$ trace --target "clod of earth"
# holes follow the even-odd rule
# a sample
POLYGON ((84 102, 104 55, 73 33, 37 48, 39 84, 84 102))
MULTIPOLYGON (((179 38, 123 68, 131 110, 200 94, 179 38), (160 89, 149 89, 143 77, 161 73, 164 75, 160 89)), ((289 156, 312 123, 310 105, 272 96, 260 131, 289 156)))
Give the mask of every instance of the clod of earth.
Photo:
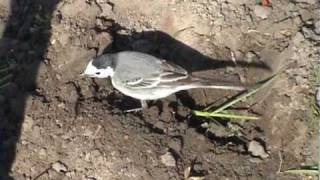
POLYGON ((165 166, 170 167, 175 167, 176 165, 176 161, 171 152, 167 152, 167 153, 161 156, 160 155, 161 161, 165 166))
POLYGON ((269 154, 266 152, 264 147, 260 142, 253 140, 254 141, 250 141, 248 146, 248 150, 252 155, 256 157, 260 157, 264 159, 269 157, 269 154))
POLYGON ((51 167, 53 167, 51 168, 57 172, 66 172, 68 170, 66 165, 59 161, 54 163, 53 163, 51 167))

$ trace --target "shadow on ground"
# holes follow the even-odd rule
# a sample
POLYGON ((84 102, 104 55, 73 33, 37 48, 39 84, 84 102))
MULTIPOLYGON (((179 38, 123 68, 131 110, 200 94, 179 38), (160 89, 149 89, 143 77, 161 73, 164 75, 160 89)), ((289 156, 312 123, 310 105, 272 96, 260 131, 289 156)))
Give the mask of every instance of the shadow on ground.
MULTIPOLYGON (((12 80, 0 92, 5 97, 1 100, 0 117, 0 179, 9 179, 10 173, 15 157, 17 143, 20 137, 27 99, 32 95, 37 95, 36 90, 36 82, 38 67, 44 60, 50 37, 51 26, 50 25, 58 0, 49 0, 45 1, 39 0, 12 0, 11 5, 11 12, 2 38, 0 42, 0 62, 14 67, 10 73, 14 75, 12 80)), ((161 31, 149 31, 127 35, 117 33, 117 30, 125 28, 115 27, 115 22, 109 31, 113 36, 113 43, 106 48, 103 52, 116 52, 126 50, 133 50, 147 53, 179 64, 190 72, 222 68, 235 65, 231 60, 221 60, 213 59, 203 55, 198 51, 178 41, 173 37, 161 31)), ((195 106, 195 102, 186 93, 182 92, 177 94, 178 97, 184 105, 191 108, 195 106)), ((249 67, 251 66, 264 69, 269 69, 266 65, 259 63, 247 63, 243 61, 239 61, 237 66, 249 67)))
POLYGON ((47 49, 47 45, 50 38, 50 24, 52 16, 58 0, 49 0, 45 1, 39 0, 12 0, 10 6, 10 15, 7 21, 5 29, 0 41, 0 58, 1 64, 7 64, 15 67, 11 72, 13 75, 11 82, 1 89, 1 93, 4 97, 0 106, 0 179, 10 179, 10 172, 15 158, 17 142, 19 141, 25 109, 26 101, 31 94, 35 93, 37 72, 39 65, 43 59, 47 49))
MULTIPOLYGON (((191 73, 199 71, 214 70, 229 67, 255 68, 264 70, 271 71, 269 66, 262 62, 251 62, 249 63, 243 60, 236 61, 236 65, 232 60, 214 59, 205 55, 176 39, 172 36, 162 31, 153 31, 133 32, 112 21, 112 25, 107 31, 113 36, 113 42, 102 51, 97 53, 113 53, 123 51, 137 51, 153 55, 161 59, 165 59, 181 66, 191 73), (119 33, 119 31, 130 31, 127 34, 119 33)), ((176 96, 183 105, 191 109, 199 108, 193 99, 188 93, 187 91, 183 91, 176 93, 176 96)), ((132 107, 129 102, 124 102, 117 105, 120 109, 124 110, 132 108, 136 108, 138 103, 134 103, 132 107)), ((213 50, 219 53, 219 47, 213 50)), ((212 80, 222 81, 226 81, 222 79, 214 79, 212 80)), ((240 83, 234 82, 235 85, 240 83)), ((124 101, 128 101, 127 97, 124 101)), ((113 101, 110 97, 109 99, 113 101)))

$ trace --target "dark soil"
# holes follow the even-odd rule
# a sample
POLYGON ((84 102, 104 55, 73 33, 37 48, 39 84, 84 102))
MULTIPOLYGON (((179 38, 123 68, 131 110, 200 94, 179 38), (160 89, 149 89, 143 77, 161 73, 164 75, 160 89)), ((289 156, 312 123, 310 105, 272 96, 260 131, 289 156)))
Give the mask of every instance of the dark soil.
POLYGON ((0 89, 0 179, 84 179, 88 180, 127 179, 289 179, 313 178, 283 173, 287 169, 316 164, 316 120, 310 107, 314 93, 314 85, 311 81, 315 63, 320 58, 318 52, 320 36, 317 32, 320 10, 316 0, 274 1, 266 7, 254 1, 216 1, 196 0, 192 1, 170 0, 157 1, 141 0, 130 1, 122 0, 97 0, 27 1, 1 0, 0 5, 0 65, 13 67, 8 73, 13 75, 8 84, 0 89), (234 121, 196 117, 190 111, 199 110, 213 103, 217 106, 236 95, 234 91, 199 89, 181 92, 164 99, 148 102, 150 107, 140 112, 126 113, 125 110, 139 107, 139 102, 123 95, 113 88, 109 80, 83 78, 79 76, 90 59, 103 53, 117 52, 126 50, 141 51, 177 63, 192 73, 200 76, 251 84, 264 79, 278 71, 282 70, 275 82, 251 98, 235 107, 235 111, 259 116, 261 120, 251 121, 234 121))

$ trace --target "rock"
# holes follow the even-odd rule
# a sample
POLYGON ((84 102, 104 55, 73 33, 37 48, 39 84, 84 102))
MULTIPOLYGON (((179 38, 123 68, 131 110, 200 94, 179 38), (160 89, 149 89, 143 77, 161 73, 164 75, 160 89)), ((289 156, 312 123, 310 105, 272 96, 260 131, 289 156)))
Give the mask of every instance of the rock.
POLYGON ((260 142, 253 140, 254 141, 250 141, 248 146, 248 150, 252 155, 253 156, 258 157, 265 158, 269 157, 269 153, 268 155, 264 148, 262 144, 260 142))
POLYGON ((310 39, 316 41, 320 41, 320 35, 318 35, 312 30, 306 27, 302 27, 302 31, 304 36, 306 39, 310 39))
POLYGON ((319 20, 315 22, 314 25, 314 32, 318 35, 320 35, 320 20, 319 20))
POLYGON ((253 11, 256 16, 262 19, 267 19, 270 13, 271 13, 271 9, 269 7, 257 5, 257 6, 254 7, 253 11))
POLYGON ((245 57, 245 61, 248 61, 246 62, 251 63, 259 59, 260 58, 256 55, 257 54, 252 51, 248 51, 250 52, 246 53, 245 57))
POLYGON ((54 171, 59 172, 67 172, 67 166, 61 162, 60 161, 56 161, 58 162, 53 163, 51 167, 54 171))
POLYGON ((102 3, 98 3, 102 10, 102 13, 98 16, 103 17, 109 18, 113 16, 113 9, 112 5, 106 2, 100 2, 102 3))
POLYGON ((176 165, 176 161, 172 154, 173 153, 168 152, 167 153, 161 156, 160 155, 161 161, 165 166, 170 167, 175 167, 176 165))
POLYGON ((65 174, 65 175, 70 178, 74 179, 76 174, 75 175, 75 171, 70 171, 65 174))

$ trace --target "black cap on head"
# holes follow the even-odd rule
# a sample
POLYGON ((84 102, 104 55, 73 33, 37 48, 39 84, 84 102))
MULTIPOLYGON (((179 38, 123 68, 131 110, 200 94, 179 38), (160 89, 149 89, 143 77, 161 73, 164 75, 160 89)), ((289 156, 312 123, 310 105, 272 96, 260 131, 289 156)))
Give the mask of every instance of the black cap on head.
POLYGON ((107 69, 105 68, 110 67, 114 68, 116 64, 116 55, 114 54, 103 54, 105 55, 101 55, 97 57, 92 61, 92 65, 96 67, 98 69, 107 69))

